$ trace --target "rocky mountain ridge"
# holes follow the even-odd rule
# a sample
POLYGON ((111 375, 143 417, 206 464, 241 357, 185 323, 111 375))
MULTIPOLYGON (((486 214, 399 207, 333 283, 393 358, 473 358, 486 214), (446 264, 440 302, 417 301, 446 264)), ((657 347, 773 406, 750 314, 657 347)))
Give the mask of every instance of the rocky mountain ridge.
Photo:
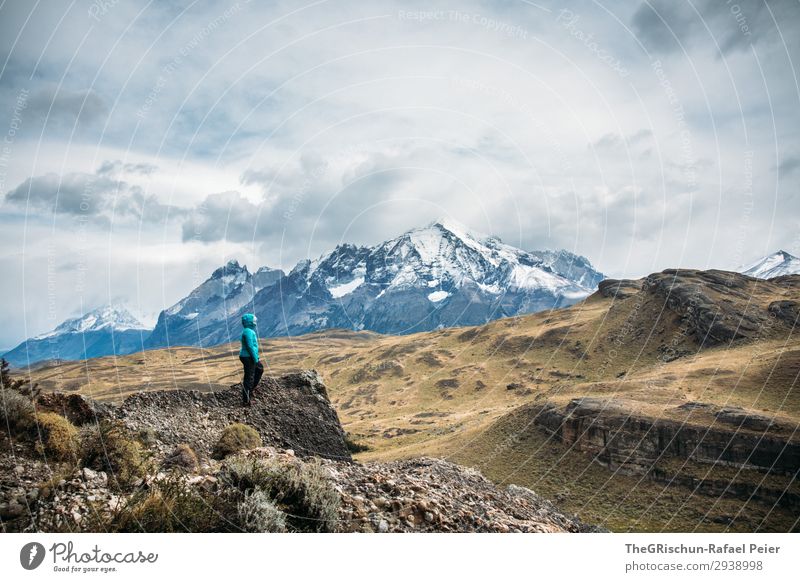
POLYGON ((589 295, 602 277, 585 258, 563 251, 526 252, 506 244, 497 238, 476 233, 452 221, 439 220, 425 227, 414 229, 373 247, 342 244, 317 259, 300 261, 286 276, 257 292, 245 308, 232 309, 225 325, 194 326, 191 337, 179 332, 182 324, 178 320, 170 327, 169 317, 160 317, 150 343, 165 346, 167 335, 173 345, 215 345, 235 339, 239 318, 244 311, 252 311, 258 316, 260 333, 265 337, 297 335, 329 328, 339 328, 401 334, 447 327, 479 324, 498 318, 570 305, 589 295))

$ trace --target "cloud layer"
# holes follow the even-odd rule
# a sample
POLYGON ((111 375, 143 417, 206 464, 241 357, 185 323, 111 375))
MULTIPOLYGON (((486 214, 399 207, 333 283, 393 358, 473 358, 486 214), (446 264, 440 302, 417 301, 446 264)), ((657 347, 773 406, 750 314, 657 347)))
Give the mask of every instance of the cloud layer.
POLYGON ((0 283, 6 301, 0 309, 0 346, 10 345, 81 309, 121 296, 151 315, 184 295, 227 257, 286 269, 343 241, 370 245, 444 215, 525 248, 565 248, 588 256, 599 269, 613 276, 636 276, 673 266, 734 268, 778 248, 799 252, 800 84, 795 66, 800 60, 800 5, 792 1, 581 3, 565 10, 557 3, 471 1, 454 6, 435 2, 240 2, 190 3, 5 2, 0 10, 0 126, 1 241, 0 267, 14 275, 0 283))

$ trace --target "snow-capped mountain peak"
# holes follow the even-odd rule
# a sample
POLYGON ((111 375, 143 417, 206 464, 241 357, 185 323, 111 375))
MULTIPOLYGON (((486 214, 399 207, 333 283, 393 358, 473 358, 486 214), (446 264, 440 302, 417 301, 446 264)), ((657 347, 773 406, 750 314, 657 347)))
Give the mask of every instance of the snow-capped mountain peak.
POLYGON ((248 305, 259 290, 272 286, 286 275, 282 270, 263 267, 251 274, 245 265, 240 265, 236 259, 229 262, 213 271, 209 278, 192 290, 190 294, 160 313, 158 321, 153 332, 147 341, 148 347, 153 346, 168 345, 172 342, 198 343, 203 333, 201 329, 217 326, 219 322, 248 305))
POLYGON ((441 217, 431 223, 425 228, 429 229, 432 228, 446 231, 463 240, 471 239, 475 241, 482 242, 495 237, 491 237, 483 233, 470 228, 450 218, 445 217, 441 217))
POLYGON ((746 267, 742 271, 743 274, 756 278, 767 279, 780 276, 795 274, 800 274, 800 258, 796 257, 785 251, 781 250, 765 257, 746 267))
POLYGON ((301 287, 339 299, 348 296, 365 284, 369 294, 376 294, 375 299, 383 298, 386 294, 414 289, 427 289, 426 294, 431 302, 438 304, 466 285, 485 294, 499 296, 507 292, 546 290, 572 299, 589 295, 602 275, 593 270, 587 260, 570 253, 539 256, 505 244, 498 238, 477 232, 449 219, 439 219, 427 225, 410 230, 375 247, 361 247, 344 243, 315 260, 300 262, 288 276, 302 282, 301 287), (561 268, 570 266, 569 258, 580 265, 582 271, 565 276, 561 268))
POLYGON ((222 279, 227 283, 243 282, 249 278, 250 274, 246 266, 241 266, 236 259, 228 261, 226 265, 220 267, 213 272, 210 279, 214 280, 218 279, 222 279))
MULTIPOLYGON (((166 310, 166 314, 171 316, 179 314, 187 318, 195 317, 199 310, 216 311, 216 303, 223 303, 234 295, 236 295, 251 281, 252 277, 246 266, 241 266, 237 260, 230 260, 227 264, 214 270, 210 277, 183 299, 166 310)), ((224 307, 220 315, 224 315, 225 309, 224 307)), ((255 292, 251 290, 251 295, 255 292)))
POLYGON ((160 315, 159 320, 147 343, 149 347, 180 344, 214 345, 235 339, 242 313, 257 313, 260 331, 266 336, 304 333, 336 327, 391 333, 404 333, 461 325, 476 325, 501 317, 567 306, 591 294, 603 277, 586 259, 565 251, 529 252, 504 243, 500 238, 479 233, 451 219, 440 219, 405 232, 371 247, 342 243, 317 257, 300 260, 288 274, 272 269, 260 269, 251 275, 235 261, 227 264, 180 302, 160 315), (241 276, 247 280, 238 287, 220 284, 222 278, 241 276), (260 274, 270 278, 270 285, 258 281, 260 274))
POLYGON ((43 339, 70 333, 83 333, 108 329, 116 331, 137 330, 147 330, 148 328, 135 317, 126 306, 119 304, 113 304, 100 307, 77 317, 68 319, 63 322, 54 329, 32 339, 43 339))

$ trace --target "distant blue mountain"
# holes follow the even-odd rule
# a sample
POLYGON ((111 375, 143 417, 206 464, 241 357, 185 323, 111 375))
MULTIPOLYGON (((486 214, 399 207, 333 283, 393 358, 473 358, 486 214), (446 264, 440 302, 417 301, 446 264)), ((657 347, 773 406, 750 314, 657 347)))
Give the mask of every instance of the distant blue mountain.
POLYGON ((150 330, 134 317, 126 307, 119 305, 108 305, 96 309, 81 316, 67 320, 51 331, 29 339, 2 355, 14 367, 26 367, 42 360, 74 360, 104 356, 114 354, 118 355, 131 353, 143 349, 144 341, 150 334, 150 330))

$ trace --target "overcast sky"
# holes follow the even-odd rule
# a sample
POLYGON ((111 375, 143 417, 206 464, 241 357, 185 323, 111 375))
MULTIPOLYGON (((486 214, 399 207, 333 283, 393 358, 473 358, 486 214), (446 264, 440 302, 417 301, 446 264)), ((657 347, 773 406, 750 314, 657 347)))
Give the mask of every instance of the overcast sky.
POLYGON ((64 318, 112 301, 125 301, 147 319, 181 298, 225 261, 234 257, 252 269, 265 265, 290 269, 299 259, 317 256, 342 241, 371 245, 444 215, 524 249, 563 248, 586 256, 609 277, 636 277, 671 267, 735 268, 778 249, 800 254, 800 5, 797 1, 579 2, 566 11, 558 3, 511 0, 463 2, 229 2, 19 1, 2 2, 0 30, 0 349, 52 328, 64 318))

